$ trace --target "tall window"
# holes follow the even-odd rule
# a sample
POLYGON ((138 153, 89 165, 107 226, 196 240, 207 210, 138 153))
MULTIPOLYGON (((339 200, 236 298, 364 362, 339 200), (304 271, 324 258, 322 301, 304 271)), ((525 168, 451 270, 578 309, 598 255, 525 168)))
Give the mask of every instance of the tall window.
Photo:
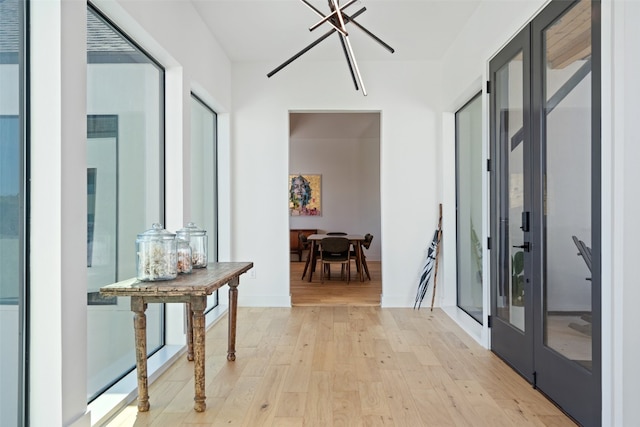
POLYGON ((483 168, 482 145, 482 111, 481 94, 478 94, 457 112, 455 116, 456 130, 456 182, 457 186, 456 199, 457 229, 457 303, 459 307, 482 324, 483 299, 482 247, 480 238, 482 234, 482 186, 483 168))
MULTIPOLYGON (((191 101, 191 159, 190 163, 191 197, 191 221, 208 232, 208 261, 218 261, 217 185, 217 114, 196 96, 192 94, 191 101)), ((207 311, 218 305, 217 291, 212 295, 208 297, 207 311)))
POLYGON ((0 326, 0 425, 21 425, 26 423, 24 406, 26 401, 25 331, 27 330, 25 312, 25 241, 25 149, 26 145, 24 100, 25 48, 25 2, 21 0, 5 0, 0 3, 0 326))
MULTIPOLYGON (((153 222, 164 223, 163 151, 164 147, 164 70, 95 9, 89 6, 87 18, 87 130, 87 209, 88 331, 88 401, 92 400, 135 368, 135 351, 129 298, 103 298, 98 291, 101 286, 136 277, 135 241, 138 234, 150 228, 153 222)), ((151 304, 147 311, 147 347, 150 355, 164 344, 163 304, 151 304)))

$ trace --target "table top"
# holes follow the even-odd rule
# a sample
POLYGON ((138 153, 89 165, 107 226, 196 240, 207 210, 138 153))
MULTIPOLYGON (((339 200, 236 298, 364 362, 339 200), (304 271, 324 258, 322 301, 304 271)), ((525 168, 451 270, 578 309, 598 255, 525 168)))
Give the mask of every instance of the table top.
POLYGON ((354 234, 340 235, 315 234, 314 234, 307 236, 308 241, 309 240, 317 240, 315 241, 321 240, 327 237, 341 237, 349 239, 351 241, 364 241, 365 239, 363 235, 354 234))
POLYGON ((110 296, 158 296, 191 295, 196 296, 209 295, 232 280, 254 267, 252 262, 213 262, 208 264, 206 268, 193 269, 191 274, 179 274, 176 279, 164 281, 140 281, 136 279, 130 279, 105 286, 100 288, 101 295, 110 296))

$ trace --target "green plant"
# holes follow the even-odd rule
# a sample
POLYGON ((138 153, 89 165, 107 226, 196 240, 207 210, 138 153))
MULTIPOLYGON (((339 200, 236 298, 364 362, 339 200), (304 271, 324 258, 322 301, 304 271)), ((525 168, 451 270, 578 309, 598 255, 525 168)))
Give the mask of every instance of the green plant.
POLYGON ((512 261, 511 265, 512 269, 512 304, 515 306, 524 306, 524 251, 517 251, 512 257, 512 261))

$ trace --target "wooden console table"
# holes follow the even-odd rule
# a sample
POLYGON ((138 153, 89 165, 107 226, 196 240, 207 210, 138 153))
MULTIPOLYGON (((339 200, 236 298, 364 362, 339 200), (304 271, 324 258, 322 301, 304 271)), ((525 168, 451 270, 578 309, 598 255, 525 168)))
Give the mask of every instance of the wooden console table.
POLYGON ((148 303, 187 303, 187 331, 188 359, 194 361, 195 396, 194 410, 201 412, 206 409, 205 394, 205 323, 204 314, 207 296, 226 284, 229 284, 229 308, 228 347, 227 360, 235 361, 236 320, 237 316, 237 296, 239 281, 239 276, 253 267, 252 262, 215 262, 208 264, 207 268, 195 269, 191 274, 179 275, 176 279, 168 281, 146 282, 131 280, 120 282, 102 287, 99 291, 106 296, 131 296, 131 309, 134 313, 134 319, 137 377, 138 383, 138 410, 142 412, 148 411, 150 406, 148 392, 146 334, 146 318, 145 311, 148 303))

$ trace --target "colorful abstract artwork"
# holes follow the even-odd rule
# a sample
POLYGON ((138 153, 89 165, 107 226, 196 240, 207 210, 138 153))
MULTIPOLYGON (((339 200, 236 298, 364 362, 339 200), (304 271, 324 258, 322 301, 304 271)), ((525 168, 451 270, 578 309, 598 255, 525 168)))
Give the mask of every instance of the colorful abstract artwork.
POLYGON ((289 176, 289 208, 291 216, 321 216, 321 175, 294 174, 289 176))

